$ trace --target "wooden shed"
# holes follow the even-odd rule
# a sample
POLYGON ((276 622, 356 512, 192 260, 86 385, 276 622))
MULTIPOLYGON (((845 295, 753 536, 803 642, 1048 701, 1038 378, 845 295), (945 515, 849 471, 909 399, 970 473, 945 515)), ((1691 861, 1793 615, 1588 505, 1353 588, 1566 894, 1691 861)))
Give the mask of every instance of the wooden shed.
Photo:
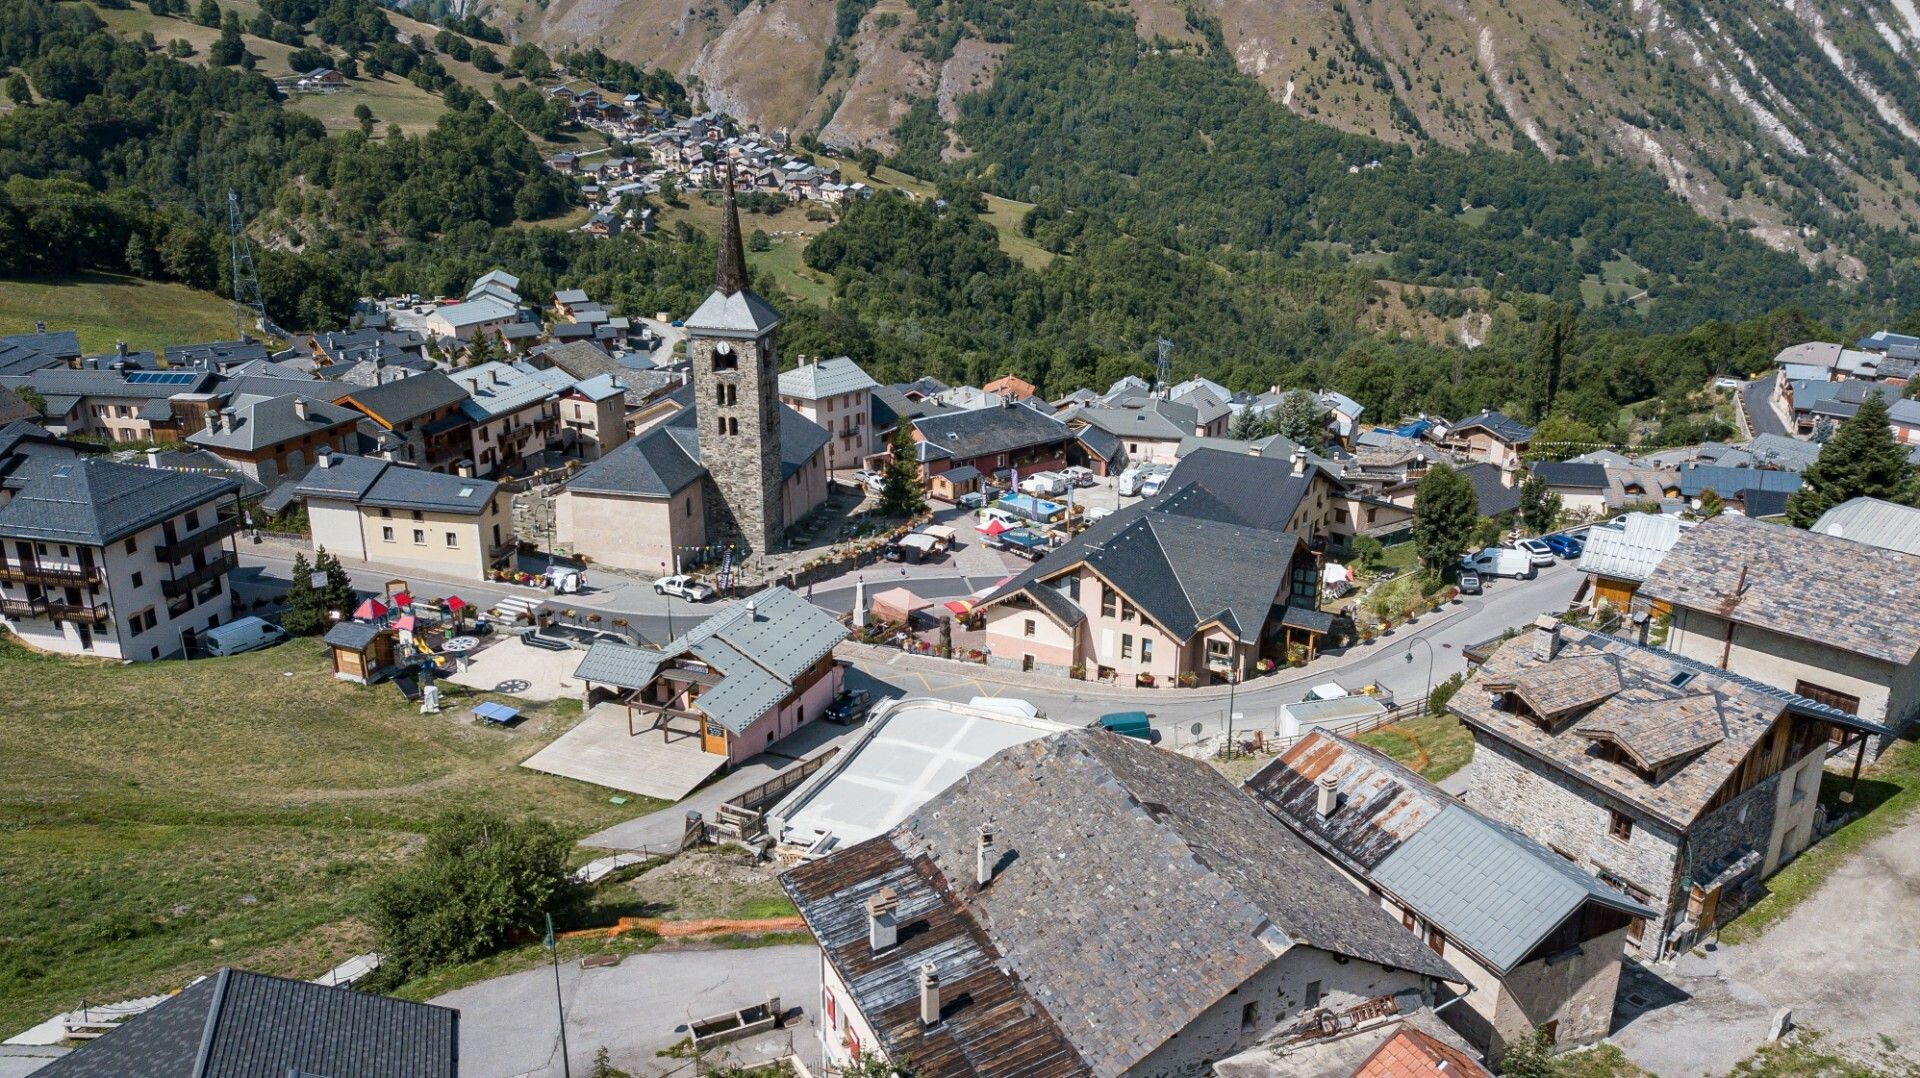
POLYGON ((336 678, 366 684, 370 682, 376 672, 393 664, 395 657, 395 640, 393 632, 373 622, 350 620, 337 623, 325 634, 323 641, 328 645, 336 678))

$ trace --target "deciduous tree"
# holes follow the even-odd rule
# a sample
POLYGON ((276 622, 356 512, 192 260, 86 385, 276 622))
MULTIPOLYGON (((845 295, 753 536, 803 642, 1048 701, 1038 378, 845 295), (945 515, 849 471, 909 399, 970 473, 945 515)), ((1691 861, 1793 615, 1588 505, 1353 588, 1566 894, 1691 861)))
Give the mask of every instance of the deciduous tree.
POLYGON ((1470 480, 1448 464, 1440 463, 1433 466, 1418 484, 1412 530, 1418 558, 1422 566, 1438 575, 1451 567, 1465 550, 1479 516, 1477 495, 1470 480))

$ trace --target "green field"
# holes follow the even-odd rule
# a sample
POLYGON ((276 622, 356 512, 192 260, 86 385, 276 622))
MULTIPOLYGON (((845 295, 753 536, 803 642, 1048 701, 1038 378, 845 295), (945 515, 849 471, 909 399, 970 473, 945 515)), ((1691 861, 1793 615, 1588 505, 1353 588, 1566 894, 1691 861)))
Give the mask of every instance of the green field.
POLYGON ((511 731, 479 728, 466 712, 483 697, 451 685, 445 714, 423 717, 390 686, 362 687, 335 680, 318 642, 300 641, 234 658, 121 666, 39 657, 0 641, 0 677, 11 703, 0 730, 0 877, 8 881, 10 903, 0 918, 0 1029, 9 1035, 62 1009, 174 988, 222 963, 310 978, 373 943, 357 913, 366 888, 421 842, 420 829, 438 811, 458 805, 540 815, 581 833, 658 807, 642 798, 613 807, 604 790, 531 772, 517 765, 576 719, 575 701, 526 708, 530 720, 511 731))
POLYGON ((803 259, 807 238, 803 236, 784 236, 773 240, 771 249, 764 252, 749 252, 748 259, 753 268, 774 274, 781 288, 796 299, 824 307, 830 303, 833 293, 832 279, 806 266, 803 259))
POLYGON ((421 89, 405 79, 390 75, 373 80, 364 76, 352 81, 351 90, 322 94, 296 94, 287 99, 289 108, 320 120, 331 131, 356 130, 360 124, 353 114, 356 105, 365 104, 373 114, 375 137, 383 135, 390 124, 398 124, 406 135, 416 135, 431 129, 446 110, 442 98, 421 89))
POLYGON ((1436 716, 1424 716, 1358 735, 1356 740, 1380 751, 1414 770, 1430 781, 1437 782, 1457 772, 1472 759, 1474 743, 1470 731, 1449 713, 1436 716))
POLYGON ((145 350, 175 344, 234 339, 235 327, 232 302, 215 294, 196 291, 182 285, 101 274, 91 274, 74 277, 27 280, 0 280, 0 333, 30 333, 41 320, 52 330, 76 330, 83 350, 92 354, 112 351, 117 341, 126 341, 132 350, 145 350))

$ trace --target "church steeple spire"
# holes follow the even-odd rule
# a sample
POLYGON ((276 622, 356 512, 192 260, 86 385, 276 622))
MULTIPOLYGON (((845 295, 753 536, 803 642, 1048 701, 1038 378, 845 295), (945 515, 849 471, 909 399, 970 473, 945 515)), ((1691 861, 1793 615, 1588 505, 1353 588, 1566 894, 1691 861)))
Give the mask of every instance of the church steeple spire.
POLYGON ((725 171, 725 211, 720 235, 715 290, 723 296, 731 296, 748 291, 749 283, 740 230, 732 169, 730 164, 725 171))

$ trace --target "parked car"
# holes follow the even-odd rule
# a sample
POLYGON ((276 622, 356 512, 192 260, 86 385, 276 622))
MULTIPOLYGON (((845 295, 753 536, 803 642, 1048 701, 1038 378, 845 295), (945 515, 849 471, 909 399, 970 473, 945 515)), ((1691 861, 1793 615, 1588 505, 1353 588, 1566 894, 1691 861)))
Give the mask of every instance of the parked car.
POLYGON ((1464 556, 1460 564, 1462 569, 1474 571, 1482 577, 1504 577, 1531 579, 1537 574, 1530 554, 1526 551, 1504 547, 1488 547, 1476 553, 1464 556))
POLYGON ((1458 587, 1461 594, 1472 595, 1478 595, 1483 593, 1483 584, 1480 576, 1476 571, 1462 568, 1458 575, 1458 587))
POLYGON ((977 491, 963 494, 956 500, 956 504, 960 509, 975 510, 985 507, 988 501, 988 495, 977 491))
POLYGON ((1570 560, 1580 558, 1583 552, 1584 546, 1580 539, 1568 534, 1560 533, 1544 537, 1542 541, 1551 549, 1553 553, 1561 558, 1570 560))
POLYGON ((1137 496, 1148 476, 1146 472, 1136 466, 1123 470, 1119 477, 1117 485, 1118 493, 1123 496, 1137 496))
POLYGON ((208 653, 215 656, 230 656, 264 648, 288 640, 288 634, 280 627, 255 616, 247 616, 228 624, 207 630, 201 638, 208 653))
POLYGON ((1081 488, 1094 486, 1097 481, 1092 471, 1083 467, 1073 466, 1062 470, 1059 474, 1067 480, 1072 486, 1081 488))
POLYGON ((829 721, 844 725, 853 723, 865 717, 872 707, 873 701, 871 691, 864 689, 851 689, 842 691, 827 708, 823 715, 829 721))
POLYGON ((660 595, 673 595, 691 602, 704 602, 714 598, 715 592, 711 586, 693 577, 686 575, 676 575, 660 579, 654 583, 654 591, 660 595))
POLYGON ((854 481, 874 493, 880 493, 884 487, 885 478, 881 473, 869 470, 859 470, 854 473, 854 481))
POLYGON ((1062 475, 1052 472, 1039 472, 1023 478, 1018 486, 1021 492, 1038 497, 1051 497, 1065 494, 1069 488, 1069 483, 1062 475))
POLYGON ((1527 553, 1533 566, 1550 566, 1556 563, 1555 552, 1550 545, 1539 539, 1525 539, 1515 544, 1516 548, 1527 553))
POLYGON ((1158 744, 1162 738, 1161 732, 1152 728, 1151 723, 1152 716, 1144 712, 1135 711, 1111 713, 1103 716, 1095 723, 1099 728, 1122 736, 1134 738, 1152 744, 1158 744))
POLYGON ((1139 492, 1142 498, 1150 498, 1156 496, 1164 485, 1168 477, 1164 474, 1156 474, 1149 477, 1141 484, 1139 492))

